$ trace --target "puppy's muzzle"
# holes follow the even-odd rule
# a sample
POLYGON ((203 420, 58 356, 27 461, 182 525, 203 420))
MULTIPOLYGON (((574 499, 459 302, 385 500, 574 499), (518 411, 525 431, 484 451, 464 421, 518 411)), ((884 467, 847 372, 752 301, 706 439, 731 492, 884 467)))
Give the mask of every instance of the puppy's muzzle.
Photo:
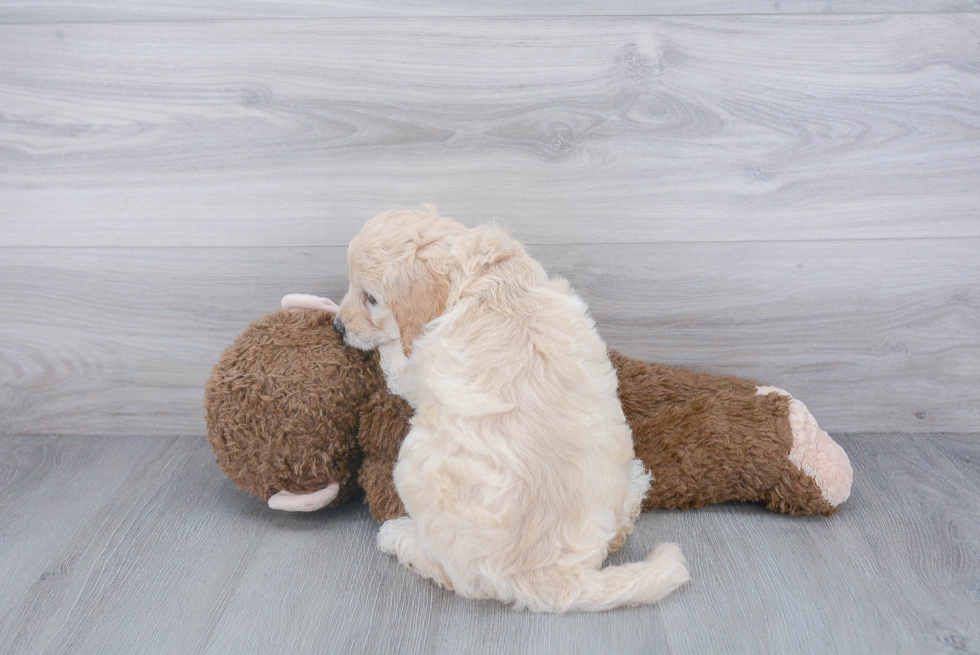
POLYGON ((340 334, 341 338, 345 336, 346 328, 338 313, 333 323, 333 326, 336 332, 340 334))

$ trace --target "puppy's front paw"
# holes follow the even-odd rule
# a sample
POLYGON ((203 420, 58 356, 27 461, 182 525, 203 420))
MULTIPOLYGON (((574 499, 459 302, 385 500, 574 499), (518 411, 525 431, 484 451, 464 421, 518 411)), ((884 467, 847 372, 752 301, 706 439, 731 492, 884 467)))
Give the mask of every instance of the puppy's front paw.
POLYGON ((405 398, 408 392, 408 374, 409 360, 405 355, 400 341, 396 340, 381 344, 378 349, 381 368, 384 374, 389 391, 393 394, 405 398))

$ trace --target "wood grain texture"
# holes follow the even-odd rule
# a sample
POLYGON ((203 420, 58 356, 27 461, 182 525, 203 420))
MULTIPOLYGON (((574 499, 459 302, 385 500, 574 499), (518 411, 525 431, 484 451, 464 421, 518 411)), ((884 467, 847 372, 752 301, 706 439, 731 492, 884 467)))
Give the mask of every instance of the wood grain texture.
POLYGON ((95 3, 72 0, 46 0, 31 2, 7 0, 0 7, 0 23, 32 23, 86 21, 138 21, 157 20, 281 18, 519 16, 591 16, 779 14, 882 13, 952 13, 980 11, 980 0, 620 0, 608 1, 592 0, 514 0, 488 3, 475 0, 360 0, 325 0, 321 2, 310 0, 214 0, 204 3, 187 0, 170 0, 147 3, 140 0, 112 0, 95 3))
POLYGON ((980 533, 975 518, 980 499, 980 435, 838 435, 856 470, 853 496, 833 518, 789 517, 747 505, 722 505, 691 512, 658 512, 641 516, 634 534, 611 562, 639 560, 660 540, 678 541, 689 560, 693 581, 658 605, 596 614, 536 615, 488 602, 466 601, 419 578, 373 547, 377 526, 360 504, 307 515, 276 514, 223 479, 203 438, 13 438, 0 440, 0 533, 3 539, 0 578, 7 583, 0 604, 0 652, 16 654, 137 652, 180 653, 330 652, 335 653, 652 653, 966 653, 980 651, 980 533))
MULTIPOLYGON (((589 304, 606 342, 630 355, 714 373, 740 375, 788 389, 807 404, 826 430, 867 430, 881 426, 904 431, 971 431, 980 425, 980 284, 975 265, 980 239, 811 242, 534 246, 530 250, 552 274, 566 276, 589 304)), ((276 308, 285 292, 313 292, 341 299, 347 284, 344 248, 66 248, 0 248, 0 434, 203 434, 203 385, 221 352, 250 321, 276 308)))
POLYGON ((0 186, 4 220, 0 246, 341 246, 364 220, 380 209, 435 201, 445 213, 469 223, 499 218, 530 244, 980 236, 980 14, 758 16, 663 18, 356 19, 0 26, 0 186))

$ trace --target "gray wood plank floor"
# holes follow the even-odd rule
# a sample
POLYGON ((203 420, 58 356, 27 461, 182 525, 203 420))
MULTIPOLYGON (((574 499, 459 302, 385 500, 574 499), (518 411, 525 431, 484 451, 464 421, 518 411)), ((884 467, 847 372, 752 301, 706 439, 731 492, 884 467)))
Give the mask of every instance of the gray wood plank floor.
POLYGON ((855 465, 855 492, 839 514, 828 519, 778 516, 753 506, 722 505, 693 512, 664 512, 642 515, 636 532, 614 561, 638 560, 659 540, 680 542, 690 562, 693 582, 657 606, 625 609, 603 614, 533 615, 496 604, 463 600, 414 576, 374 549, 375 524, 360 503, 310 515, 276 514, 223 479, 203 438, 21 437, 0 439, 0 650, 4 653, 432 653, 974 653, 980 651, 980 443, 977 435, 838 435, 855 465))

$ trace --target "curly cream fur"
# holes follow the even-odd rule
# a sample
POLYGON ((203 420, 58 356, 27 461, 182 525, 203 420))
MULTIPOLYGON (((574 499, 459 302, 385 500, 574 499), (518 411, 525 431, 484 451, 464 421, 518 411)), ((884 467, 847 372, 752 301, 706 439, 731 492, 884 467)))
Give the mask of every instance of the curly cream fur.
POLYGON ((629 533, 649 484, 649 474, 634 456, 631 434, 618 400, 616 375, 585 305, 561 279, 551 280, 519 243, 494 226, 468 229, 427 209, 387 212, 370 220, 349 247, 350 288, 338 312, 348 344, 364 349, 378 348, 389 388, 417 408, 394 470, 395 484, 410 516, 384 523, 378 537, 378 546, 414 570, 467 597, 493 598, 542 611, 599 610, 625 604, 654 603, 689 579, 680 550, 673 544, 660 544, 644 562, 599 569, 608 552, 629 533))

